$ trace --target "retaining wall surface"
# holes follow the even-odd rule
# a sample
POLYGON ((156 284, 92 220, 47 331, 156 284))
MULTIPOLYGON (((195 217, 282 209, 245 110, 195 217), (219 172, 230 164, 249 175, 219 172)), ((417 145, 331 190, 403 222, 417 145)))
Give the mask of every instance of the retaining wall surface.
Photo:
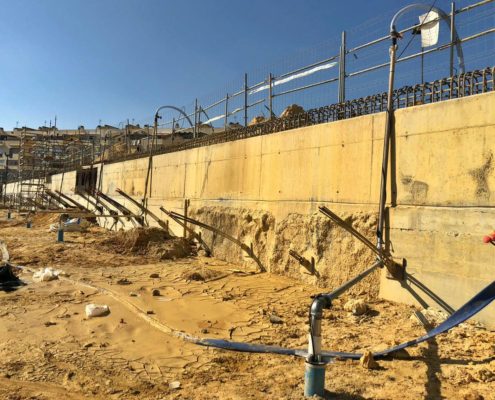
MULTIPOLYGON (((318 213, 318 205, 325 205, 346 219, 373 241, 378 204, 385 115, 381 113, 231 142, 154 156, 151 192, 148 204, 152 211, 166 219, 159 206, 183 213, 184 199, 190 199, 190 215, 234 235, 253 248, 263 265, 271 272, 293 276, 328 289, 333 288, 371 265, 375 258, 364 246, 318 213), (291 248, 308 259, 315 258, 316 274, 312 275, 287 253, 291 248)), ((395 114, 395 139, 393 143, 388 186, 390 203, 386 233, 394 259, 407 261, 407 271, 453 308, 457 308, 494 279, 494 247, 482 244, 481 237, 495 228, 495 92, 479 95, 399 110, 395 114)), ((103 165, 102 191, 127 204, 114 190, 119 188, 140 201, 143 195, 148 158, 103 165)), ((438 307, 424 291, 408 282, 400 284, 377 273, 355 288, 353 292, 413 303, 418 301, 438 307)), ((254 267, 254 262, 245 256, 241 249, 216 235, 203 232, 206 241, 212 245, 215 256, 254 267)), ((75 173, 65 173, 61 187, 62 174, 52 176, 52 187, 74 196, 75 173)), ((493 326, 494 306, 481 313, 479 319, 493 326)), ((179 234, 183 230, 171 222, 170 227, 179 234)))

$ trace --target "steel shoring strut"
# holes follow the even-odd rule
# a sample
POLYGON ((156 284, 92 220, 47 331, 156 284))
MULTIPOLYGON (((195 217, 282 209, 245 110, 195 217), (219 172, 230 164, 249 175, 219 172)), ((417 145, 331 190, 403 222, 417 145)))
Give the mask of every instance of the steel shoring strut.
POLYGON ((63 193, 56 190, 55 189, 55 193, 59 195, 62 198, 71 203, 78 208, 83 211, 90 211, 89 209, 85 207, 81 204, 75 200, 71 198, 63 193))
POLYGON ((170 218, 175 222, 182 227, 201 244, 207 255, 207 256, 211 256, 213 254, 211 250, 204 240, 202 239, 201 235, 196 232, 186 224, 182 221, 173 215, 172 214, 171 212, 167 210, 160 206, 160 210, 163 212, 170 218))
POLYGON ((266 272, 265 267, 261 263, 257 256, 254 253, 253 249, 234 237, 221 231, 217 228, 213 227, 202 222, 196 220, 189 217, 186 217, 176 212, 170 211, 170 215, 176 217, 176 218, 196 225, 213 232, 219 235, 236 244, 251 258, 255 261, 259 268, 261 272, 266 272))
POLYGON ((137 207, 138 207, 141 212, 145 215, 149 215, 152 219, 156 221, 159 226, 170 233, 171 233, 167 224, 162 220, 155 214, 142 204, 141 204, 126 193, 123 190, 119 189, 114 190, 128 200, 137 207))
MULTIPOLYGON (((101 205, 104 209, 108 211, 110 215, 117 215, 118 213, 106 204, 97 196, 93 194, 86 190, 86 194, 90 197, 92 197, 95 199, 96 203, 101 205)), ((113 218, 114 222, 110 228, 111 231, 115 225, 116 226, 119 221, 120 220, 116 217, 113 218)))
POLYGON ((46 191, 40 194, 41 196, 48 205, 48 208, 52 210, 54 209, 58 209, 65 208, 61 204, 55 201, 53 202, 50 200, 54 200, 54 199, 46 194, 46 191))
POLYGON ((90 196, 82 191, 77 191, 76 195, 77 194, 87 201, 88 204, 92 205, 95 209, 95 211, 100 212, 98 213, 103 214, 103 207, 98 205, 98 203, 92 200, 90 196))
MULTIPOLYGON (((96 193, 99 197, 101 197, 110 204, 116 208, 120 211, 125 215, 127 214, 130 216, 129 219, 133 224, 135 226, 134 222, 132 221, 131 217, 133 214, 130 210, 118 202, 114 199, 102 192, 98 190, 96 193)), ((144 224, 143 218, 139 217, 134 217, 137 223, 141 226, 145 225, 144 224)))
POLYGON ((135 228, 137 222, 132 219, 133 214, 127 209, 102 192, 98 190, 93 189, 91 192, 94 198, 98 200, 100 204, 106 207, 108 211, 113 211, 117 215, 119 210, 126 218, 126 219, 132 223, 135 228), (116 212, 109 206, 115 207, 118 211, 116 212))
POLYGON ((346 230, 358 239, 379 257, 381 254, 375 245, 374 245, 364 236, 350 225, 343 220, 341 218, 326 207, 322 206, 318 208, 320 212, 329 218, 335 223, 342 228, 346 230))
POLYGON ((54 199, 60 204, 64 207, 69 209, 73 208, 73 205, 70 204, 55 193, 48 189, 45 189, 45 193, 49 196, 54 199))

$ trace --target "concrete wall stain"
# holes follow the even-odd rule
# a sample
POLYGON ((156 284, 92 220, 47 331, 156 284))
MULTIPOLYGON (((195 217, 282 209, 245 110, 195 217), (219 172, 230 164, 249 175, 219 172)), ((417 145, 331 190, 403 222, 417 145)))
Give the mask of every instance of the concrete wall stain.
POLYGON ((469 171, 469 175, 472 177, 476 184, 475 194, 476 198, 482 201, 488 201, 490 198, 490 190, 488 182, 488 177, 493 170, 493 151, 489 151, 483 156, 484 160, 482 166, 479 168, 473 169, 469 171))
POLYGON ((401 182, 410 195, 410 200, 415 204, 421 204, 426 201, 428 192, 429 186, 426 182, 415 180, 413 176, 409 175, 403 175, 401 172, 401 182))

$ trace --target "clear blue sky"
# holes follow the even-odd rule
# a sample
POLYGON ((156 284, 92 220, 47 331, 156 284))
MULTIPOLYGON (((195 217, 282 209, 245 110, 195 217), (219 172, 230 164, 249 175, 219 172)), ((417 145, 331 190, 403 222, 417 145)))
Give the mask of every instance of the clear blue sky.
MULTIPOLYGON (((340 32, 368 23, 373 33, 386 34, 389 15, 412 1, 398 0, 326 0, 41 0, 0 0, 2 19, 0 26, 0 126, 11 130, 16 124, 37 127, 57 115, 59 128, 74 128, 81 124, 93 128, 100 121, 115 125, 127 118, 134 118, 138 121, 152 115, 157 106, 168 103, 178 105, 189 104, 196 95, 214 91, 245 72, 298 53, 300 49, 314 48, 320 43, 334 40, 337 46, 340 32)), ((438 0, 436 5, 448 10, 450 2, 438 0)), ((368 33, 365 24, 361 32, 368 33)), ((460 5, 473 1, 459 1, 460 5)))

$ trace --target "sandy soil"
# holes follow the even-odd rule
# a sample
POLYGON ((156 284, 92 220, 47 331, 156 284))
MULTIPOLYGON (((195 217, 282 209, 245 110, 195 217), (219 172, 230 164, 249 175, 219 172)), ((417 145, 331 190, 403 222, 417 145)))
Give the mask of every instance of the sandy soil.
MULTIPOLYGON (((20 278, 27 284, 14 291, 0 293, 0 399, 27 399, 302 399, 304 364, 302 359, 272 355, 243 354, 201 347, 182 340, 176 333, 303 348, 307 345, 307 314, 312 295, 323 291, 289 278, 267 274, 256 274, 241 267, 211 258, 193 256, 172 260, 157 260, 156 256, 120 251, 101 243, 113 238, 111 233, 95 227, 86 233, 66 233, 66 242, 61 245, 47 229, 53 216, 35 216, 33 229, 27 229, 19 216, 14 222, 0 215, 0 238, 7 243, 12 262, 26 267, 20 278), (70 276, 48 282, 32 282, 32 272, 42 267, 52 267, 64 270, 70 276), (88 303, 108 304, 111 311, 109 316, 87 319, 83 310, 88 303), (280 317, 283 323, 271 323, 272 314, 280 317), (158 289, 160 296, 153 296, 153 289, 158 289), (173 382, 179 382, 181 387, 174 389, 173 382)), ((352 399, 495 399, 495 333, 473 324, 464 324, 448 333, 390 359, 378 361, 379 368, 371 370, 361 367, 357 361, 337 361, 327 367, 327 398, 352 399)), ((357 317, 344 310, 345 296, 324 316, 324 348, 349 351, 383 348, 424 334, 424 328, 410 319, 414 307, 378 300, 367 301, 370 309, 366 315, 357 317)))

